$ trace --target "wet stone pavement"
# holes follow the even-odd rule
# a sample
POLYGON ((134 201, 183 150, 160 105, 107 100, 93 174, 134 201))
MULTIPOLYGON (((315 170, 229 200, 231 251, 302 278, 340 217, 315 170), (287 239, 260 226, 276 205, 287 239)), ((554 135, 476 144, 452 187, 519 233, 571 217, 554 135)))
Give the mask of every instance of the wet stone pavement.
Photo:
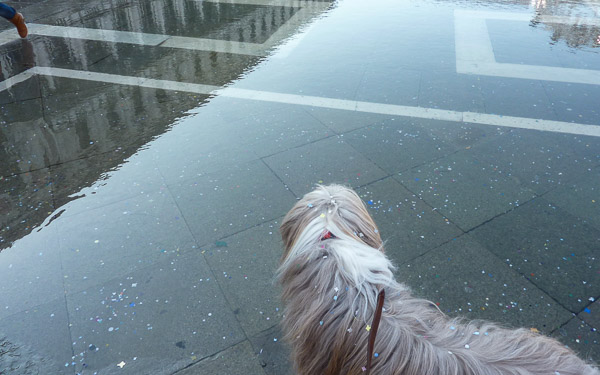
POLYGON ((115 0, 45 1, 8 1, 26 16, 31 35, 21 41, 8 22, 0 22, 0 374, 292 374, 287 349, 278 326, 284 312, 273 277, 281 252, 279 222, 296 200, 319 183, 341 183, 355 188, 366 202, 386 242, 386 252, 398 268, 395 276, 450 315, 493 320, 511 327, 527 327, 555 337, 587 359, 600 362, 600 92, 600 4, 596 1, 415 1, 197 0, 115 0))

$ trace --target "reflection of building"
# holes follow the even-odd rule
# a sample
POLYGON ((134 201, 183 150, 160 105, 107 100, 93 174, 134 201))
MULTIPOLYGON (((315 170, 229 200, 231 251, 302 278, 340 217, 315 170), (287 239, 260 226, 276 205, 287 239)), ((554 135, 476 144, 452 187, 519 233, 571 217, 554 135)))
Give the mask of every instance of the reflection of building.
MULTIPOLYGON (((38 226, 57 208, 67 202, 83 188, 102 178, 107 172, 117 167, 149 141, 168 130, 175 120, 205 100, 206 96, 139 87, 39 76, 0 93, 0 108, 0 251, 38 226)), ((234 2, 170 0, 131 3, 126 6, 115 0, 85 3, 80 11, 47 19, 48 24, 155 34, 161 34, 248 43, 265 44, 265 50, 273 46, 272 36, 282 29, 288 33, 277 36, 279 42, 297 29, 303 20, 293 19, 304 2, 279 0, 275 6, 257 6, 261 0, 234 2)), ((172 48, 32 35, 29 43, 17 42, 0 46, 0 62, 4 78, 12 76, 31 65, 56 67, 219 86, 231 82, 260 61, 260 56, 180 48, 172 48)), ((329 3, 319 3, 321 12, 329 3)))
POLYGON ((594 47, 599 47, 598 39, 600 35, 600 5, 591 1, 571 2, 567 2, 559 0, 532 0, 531 4, 536 10, 536 15, 532 21, 535 24, 543 24, 546 28, 552 32, 551 40, 555 42, 562 40, 570 47, 574 48, 583 46, 594 47), (552 17, 570 17, 570 23, 559 22, 552 17))

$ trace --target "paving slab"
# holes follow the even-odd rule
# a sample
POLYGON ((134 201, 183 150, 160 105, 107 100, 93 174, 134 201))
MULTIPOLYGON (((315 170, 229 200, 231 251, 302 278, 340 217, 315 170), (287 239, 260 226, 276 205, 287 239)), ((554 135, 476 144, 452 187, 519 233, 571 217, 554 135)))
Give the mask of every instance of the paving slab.
POLYGON ((33 349, 28 348, 25 344, 17 343, 13 343, 7 340, 6 337, 0 337, 0 347, 2 347, 3 353, 0 357, 0 366, 3 370, 3 374, 10 375, 32 375, 42 373, 50 373, 55 370, 55 364, 50 360, 46 358, 43 358, 35 353, 33 349))
POLYGON ((463 150, 467 150, 478 144, 483 143, 505 133, 508 128, 498 127, 494 127, 485 125, 450 121, 422 119, 412 119, 412 123, 421 126, 426 129, 440 141, 454 146, 456 151, 463 150))
POLYGON ((79 70, 89 70, 96 63, 106 58, 112 53, 114 53, 114 46, 109 43, 96 42, 83 39, 45 36, 32 34, 28 38, 31 42, 35 51, 32 61, 32 66, 50 67, 79 70))
MULTIPOLYGON (((275 61, 269 65, 269 69, 256 69, 252 75, 236 83, 235 87, 239 88, 290 94, 349 100, 355 100, 356 94, 366 68, 361 61, 346 60, 344 69, 336 69, 331 66, 327 54, 331 52, 324 49, 337 47, 325 46, 322 39, 315 50, 311 51, 309 55, 293 60, 293 75, 294 79, 290 79, 290 61, 284 60, 280 62, 275 61)), ((340 44, 340 41, 330 41, 331 43, 340 44)), ((303 40, 307 41, 309 35, 303 40)))
MULTIPOLYGON (((80 100, 92 100, 91 98, 103 92, 114 92, 114 88, 121 86, 108 82, 92 81, 60 77, 56 77, 48 75, 36 75, 35 78, 39 83, 39 89, 41 97, 46 98, 54 96, 61 96, 55 99, 49 98, 50 109, 50 113, 57 111, 64 111, 69 109, 69 106, 60 106, 56 107, 52 105, 54 101, 60 100, 61 101, 71 99, 72 105, 80 105, 80 100)), ((117 98, 112 99, 116 100, 117 98)))
POLYGON ((384 115, 380 114, 360 112, 349 110, 332 109, 315 107, 306 107, 305 110, 324 124, 325 126, 339 134, 365 127, 369 125, 377 124, 383 121, 398 118, 397 116, 384 115))
POLYGON ((436 136, 431 129, 410 118, 397 118, 388 120, 343 134, 344 140, 383 170, 389 174, 397 173, 419 165, 434 161, 455 151, 455 147, 436 136))
POLYGON ((422 72, 415 70, 405 69, 398 66, 383 70, 377 65, 373 65, 367 67, 357 91, 356 100, 361 101, 380 103, 415 106, 418 104, 419 92, 422 72))
POLYGON ((249 229, 229 237, 225 237, 202 251, 233 311, 247 336, 253 336, 271 327, 279 322, 283 313, 283 306, 279 298, 280 290, 274 277, 281 257, 283 245, 279 233, 280 220, 276 220, 249 229))
POLYGON ((600 286, 597 281, 598 261, 597 250, 600 246, 600 231, 588 226, 580 219, 557 207, 543 198, 537 198, 504 215, 500 216, 468 233, 475 239, 508 265, 573 313, 579 313, 587 306, 589 298, 600 296, 600 286))
POLYGON ((69 330, 69 321, 64 296, 60 296, 58 299, 29 308, 21 312, 0 319, 0 368, 3 374, 11 375, 46 374, 74 374, 72 363, 71 337, 69 330), (7 345, 15 350, 10 355, 6 353, 7 345))
MULTIPOLYGON (((0 54, 3 58, 3 63, 0 67, 0 81, 4 81, 6 79, 14 76, 25 71, 35 65, 35 58, 34 47, 30 39, 21 39, 12 42, 0 45, 0 54)), ((16 36, 17 32, 16 29, 13 29, 16 36)))
POLYGON ((387 176, 387 174, 345 142, 341 137, 335 136, 280 153, 263 159, 284 183, 299 197, 312 190, 316 184, 341 183, 354 187, 364 185, 387 176))
POLYGON ((20 130, 18 124, 25 123, 36 120, 41 117, 43 112, 42 101, 39 97, 35 99, 25 100, 0 105, 0 129, 2 129, 2 134, 0 139, 4 140, 7 132, 14 132, 20 130))
POLYGON ((196 245, 183 216, 172 197, 165 191, 144 194, 95 209, 88 209, 76 215, 60 217, 54 221, 58 224, 65 291, 70 294, 89 288, 130 272, 147 267, 157 262, 175 258, 182 254, 198 251, 196 245), (144 232, 138 229, 145 228, 144 232))
MULTIPOLYGON (((471 151, 476 159, 493 166, 498 172, 511 179, 515 184, 532 190, 540 195, 563 185, 571 185, 578 181, 592 179, 591 172, 598 163, 591 150, 589 152, 585 150, 588 140, 570 135, 557 134, 521 129, 512 129, 501 135, 490 138, 472 147, 471 151)), ((591 142, 591 148, 595 147, 595 142, 591 142)))
POLYGON ((164 132, 178 119, 185 116, 189 110, 197 107, 208 97, 205 95, 126 85, 122 85, 60 77, 40 76, 44 98, 43 114, 50 127, 56 132, 70 129, 76 129, 83 134, 107 136, 98 132, 106 129, 115 130, 110 135, 121 142, 121 146, 134 143, 139 146, 155 136, 164 132), (136 134, 129 134, 134 130, 136 134))
MULTIPOLYGON (((51 165, 49 162, 55 160, 56 150, 51 133, 47 131, 47 123, 41 116, 30 121, 21 122, 19 121, 12 123, 12 126, 4 132, 0 141, 2 149, 6 162, 0 167, 0 171, 4 176, 43 169, 51 165)), ((35 111, 34 107, 31 111, 35 111)))
POLYGON ((0 92, 0 105, 4 104, 41 98, 40 84, 37 77, 33 77, 12 86, 6 90, 0 92))
POLYGON ((491 252, 467 236, 462 236, 402 266, 396 272, 398 281, 404 282, 410 286, 417 295, 433 301, 445 313, 451 316, 459 316, 471 319, 482 319, 499 323, 511 327, 535 328, 546 334, 565 323, 572 317, 571 313, 555 302, 553 298, 539 289, 500 260, 491 252))
POLYGON ((282 216, 290 209, 295 202, 295 197, 273 173, 270 169, 260 161, 255 161, 247 164, 229 168, 220 172, 208 174, 170 185, 169 188, 183 214, 188 225, 196 240, 201 246, 213 243, 219 239, 272 220, 282 216))
POLYGON ((450 109, 456 111, 485 112, 484 100, 481 90, 481 85, 477 77, 469 75, 455 74, 444 72, 430 71, 432 72, 423 72, 421 79, 418 104, 420 107, 446 109, 450 109))
POLYGON ((570 83, 554 82, 544 82, 543 84, 549 98, 559 120, 564 121, 598 125, 600 113, 597 99, 600 95, 600 85, 579 85, 570 83))
POLYGON ((73 347, 77 371, 105 373, 128 373, 133 374, 146 373, 169 374, 186 367, 202 358, 213 355, 244 340, 243 333, 204 259, 200 252, 163 261, 144 269, 116 277, 108 281, 67 297, 72 336, 74 340, 73 347), (125 363, 121 370, 117 366, 121 362, 125 363))
POLYGON ((64 210, 64 217, 74 215, 117 202, 158 192, 165 192, 166 184, 158 168, 149 158, 133 154, 139 149, 129 147, 125 148, 117 148, 113 151, 58 164, 50 168, 53 196, 56 207, 64 210))
POLYGON ((544 197, 548 201, 573 215, 583 219, 591 226, 600 230, 600 187, 597 182, 600 181, 600 168, 597 167, 576 179, 571 180, 562 186, 547 193, 544 197))
POLYGON ((407 188, 437 210, 464 231, 468 231, 484 222, 513 209, 523 202, 530 200, 535 196, 534 192, 516 184, 514 179, 506 175, 493 164, 482 162, 476 159, 478 154, 470 150, 463 150, 447 157, 435 161, 431 163, 416 167, 393 176, 407 188))
POLYGON ((246 145, 243 139, 237 137, 237 128, 231 123, 211 115, 207 118, 193 114, 189 117, 181 120, 173 129, 152 143, 148 155, 164 177, 167 184, 171 185, 208 174, 221 172, 259 159, 259 157, 250 146, 246 145))
POLYGON ((272 116, 283 110, 292 110, 292 108, 297 107, 292 105, 259 100, 241 99, 224 95, 217 96, 211 95, 208 101, 199 105, 189 110, 189 113, 194 114, 203 123, 216 122, 220 124, 232 123, 244 119, 250 119, 254 117, 272 116))
POLYGON ((492 77, 484 76, 479 78, 479 82, 485 106, 485 113, 496 114, 500 114, 504 116, 511 116, 551 120, 558 120, 553 107, 541 81, 517 79, 500 77, 492 77), (504 99, 511 96, 510 102, 504 99))
POLYGON ((587 300, 591 303, 580 313, 576 316, 581 320, 585 321, 589 325, 594 328, 598 329, 600 326, 600 300, 596 300, 596 299, 592 297, 587 300))
POLYGON ((240 138, 244 147, 262 158, 271 155, 320 140, 333 134, 333 132, 309 114, 300 106, 279 104, 273 106, 272 112, 249 117, 233 122, 231 126, 235 128, 236 137, 240 138))
POLYGON ((253 347, 259 361, 264 370, 265 374, 270 375, 290 375, 294 374, 293 370, 293 366, 290 360, 290 356, 291 350, 288 344, 282 339, 283 335, 279 326, 276 325, 250 338, 253 347))
POLYGON ((48 169, 44 168, 39 170, 0 177, 0 250, 10 246, 15 241, 37 229, 49 214, 54 211, 55 207, 53 200, 50 175, 48 169))
POLYGON ((360 197, 366 202, 368 210, 378 226, 381 237, 384 242, 387 256, 391 259, 396 266, 412 260, 432 249, 462 234, 461 230, 423 201, 392 178, 387 178, 362 187, 357 191, 360 197))
POLYGON ((580 356, 591 363, 597 363, 600 359, 600 334, 596 328, 590 326, 580 319, 573 318, 565 325, 554 332, 553 336, 559 340, 569 348, 576 352, 580 356))
POLYGON ((203 51, 140 45, 132 45, 121 43, 87 42, 93 48, 96 43, 98 49, 107 51, 106 57, 89 67, 90 71, 110 74, 114 74, 180 82, 188 82, 201 84, 221 86, 234 80, 247 68, 256 65, 259 61, 259 57, 229 53, 217 53, 210 51, 203 51))
POLYGON ((59 250, 59 245, 56 225, 51 225, 40 230, 36 229, 26 236, 13 243, 11 248, 2 250, 0 261, 0 294, 2 298, 0 302, 0 319, 51 301, 55 300, 64 296, 63 280, 59 250))
POLYGON ((203 359, 197 363, 176 373, 178 375, 222 374, 235 375, 264 375, 265 373, 257 358, 249 341, 244 341, 212 356, 203 359))

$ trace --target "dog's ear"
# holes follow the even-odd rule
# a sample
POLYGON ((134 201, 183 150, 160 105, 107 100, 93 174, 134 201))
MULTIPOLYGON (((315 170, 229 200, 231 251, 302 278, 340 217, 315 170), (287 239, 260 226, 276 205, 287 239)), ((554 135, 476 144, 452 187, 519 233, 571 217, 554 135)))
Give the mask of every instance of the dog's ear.
POLYGON ((314 218, 314 210, 312 214, 304 199, 302 199, 290 210, 284 218, 280 227, 280 231, 284 247, 284 252, 281 259, 285 259, 288 253, 291 249, 302 232, 314 218))
MULTIPOLYGON (((334 184, 326 186, 319 185, 315 190, 307 194, 298 202, 294 206, 285 217, 281 225, 280 230, 284 246, 284 253, 282 259, 285 259, 299 237, 311 222, 322 214, 328 215, 325 224, 331 224, 343 231, 347 235, 353 237, 371 247, 383 250, 381 238, 377 227, 367 210, 366 206, 358 194, 351 189, 344 186, 334 184)), ((329 230, 325 225, 322 230, 329 230)))

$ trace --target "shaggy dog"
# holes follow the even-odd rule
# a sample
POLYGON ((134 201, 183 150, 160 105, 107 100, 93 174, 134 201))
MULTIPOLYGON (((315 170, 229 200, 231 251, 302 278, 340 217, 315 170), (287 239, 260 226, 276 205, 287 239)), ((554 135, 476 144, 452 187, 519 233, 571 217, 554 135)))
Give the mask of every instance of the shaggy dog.
POLYGON ((284 252, 277 276, 283 288, 282 298, 286 308, 282 324, 287 340, 291 343, 293 362, 298 374, 365 375, 367 360, 367 343, 379 292, 384 289, 386 295, 379 330, 376 337, 371 373, 381 375, 466 375, 534 374, 545 375, 599 375, 600 371, 587 364, 559 342, 526 329, 508 330, 488 322, 465 322, 445 316, 433 303, 412 296, 408 287, 395 281, 393 275, 394 268, 385 255, 377 227, 359 196, 352 190, 339 185, 321 186, 304 196, 285 217, 280 228, 284 245, 284 252))

